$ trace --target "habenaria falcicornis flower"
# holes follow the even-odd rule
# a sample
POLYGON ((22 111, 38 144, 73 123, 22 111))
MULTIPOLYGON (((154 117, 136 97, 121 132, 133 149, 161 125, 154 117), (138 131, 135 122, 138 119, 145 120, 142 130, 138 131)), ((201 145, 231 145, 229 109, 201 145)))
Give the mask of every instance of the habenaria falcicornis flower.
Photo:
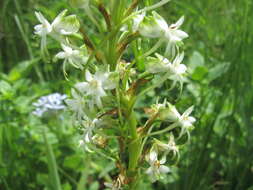
POLYGON ((184 77, 186 74, 187 69, 186 65, 182 64, 183 59, 184 57, 184 53, 182 53, 175 57, 175 58, 173 62, 171 63, 168 59, 164 57, 159 54, 156 54, 156 58, 154 57, 148 57, 147 60, 147 71, 154 74, 157 73, 168 73, 168 79, 169 79, 175 82, 174 83, 173 85, 177 82, 181 83, 181 87, 183 82, 184 82, 184 77))
POLYGON ((147 16, 140 25, 139 27, 139 31, 142 36, 150 38, 158 38, 163 39, 167 42, 166 54, 171 54, 173 58, 174 57, 176 53, 176 48, 177 44, 181 42, 184 39, 188 37, 187 33, 179 29, 181 25, 182 25, 184 21, 184 17, 181 17, 176 23, 169 26, 168 25, 164 18, 162 17, 157 13, 153 11, 151 16, 147 16))
POLYGON ((76 33, 79 31, 80 25, 78 20, 75 15, 73 15, 65 16, 68 10, 64 10, 56 17, 52 23, 52 24, 39 12, 35 12, 35 14, 40 23, 40 24, 35 26, 34 28, 35 30, 35 34, 41 36, 41 48, 43 52, 46 50, 46 36, 49 35, 56 39, 56 40, 65 41, 65 39, 61 38, 62 37, 58 35, 71 35, 76 33))
POLYGON ((65 71, 65 64, 68 63, 75 67, 75 68, 82 69, 83 69, 83 65, 87 62, 88 57, 87 57, 79 50, 73 49, 69 46, 64 44, 61 44, 63 51, 60 52, 54 56, 58 59, 64 59, 63 65, 64 69, 64 73, 65 71))
MULTIPOLYGON (((66 16, 67 10, 62 11, 51 23, 40 13, 35 12, 40 24, 35 27, 35 34, 41 36, 41 42, 42 50, 46 50, 46 42, 47 36, 53 37, 62 48, 54 57, 63 61, 63 68, 68 64, 79 70, 71 77, 72 81, 79 81, 80 72, 85 73, 84 79, 74 85, 71 91, 72 98, 65 101, 68 106, 74 113, 74 123, 82 133, 80 143, 87 151, 96 153, 115 162, 116 168, 112 173, 114 177, 111 183, 105 183, 106 187, 116 190, 123 189, 136 189, 136 185, 144 176, 143 167, 153 182, 159 179, 170 171, 170 167, 166 166, 166 158, 170 165, 179 159, 179 145, 187 141, 183 140, 193 127, 195 120, 191 115, 193 107, 188 108, 182 115, 177 111, 176 107, 165 100, 162 104, 157 101, 153 106, 147 105, 160 97, 145 99, 145 95, 149 92, 162 85, 165 81, 169 81, 172 89, 179 82, 181 89, 187 73, 187 68, 182 62, 184 58, 181 48, 184 39, 189 35, 180 29, 184 21, 184 16, 173 24, 169 25, 164 18, 155 12, 149 12, 164 5, 170 0, 160 0, 156 4, 145 7, 139 7, 144 4, 139 1, 127 1, 117 4, 118 1, 101 1, 85 0, 71 0, 72 4, 84 10, 85 16, 88 20, 89 26, 82 26, 83 30, 79 32, 80 24, 75 15, 66 16), (155 52, 159 49, 165 49, 165 54, 155 52), (146 38, 151 38, 148 43, 142 41, 146 38), (156 40, 154 47, 147 47, 156 40), (115 6, 121 10, 127 11, 116 11, 115 6), (144 107, 145 114, 143 114, 142 107, 144 107), (147 163, 142 160, 146 157, 147 163), (141 45, 145 44, 145 48, 141 45)), ((172 102, 176 102, 173 96, 169 95, 172 102)))
POLYGON ((178 156, 179 158, 179 149, 175 142, 175 139, 173 134, 172 133, 169 135, 169 139, 168 143, 161 142, 160 140, 156 139, 154 139, 154 146, 159 150, 165 151, 165 154, 167 154, 171 152, 173 153, 173 156, 178 156))
POLYGON ((177 111, 176 107, 168 103, 169 109, 167 113, 167 119, 172 122, 176 123, 180 128, 181 126, 181 131, 179 136, 181 137, 182 135, 186 133, 189 137, 190 135, 189 131, 194 128, 193 123, 197 120, 193 117, 189 115, 192 113, 194 107, 192 106, 187 109, 182 115, 177 111))
POLYGON ((82 95, 75 90, 73 89, 71 89, 71 91, 72 99, 69 99, 65 100, 65 102, 68 106, 69 109, 73 111, 75 119, 80 123, 81 121, 84 117, 87 118, 86 115, 85 110, 86 106, 85 101, 82 95))
POLYGON ((86 77, 86 82, 81 82, 76 84, 75 86, 79 91, 85 95, 90 96, 91 100, 90 102, 90 106, 93 107, 94 104, 98 106, 100 108, 102 107, 102 103, 101 98, 107 95, 106 91, 114 89, 116 86, 116 84, 113 78, 112 73, 108 72, 98 71, 93 75, 88 71, 90 70, 86 70, 85 79, 86 77))
POLYGON ((66 16, 67 10, 64 10, 56 17, 52 23, 52 27, 54 32, 61 35, 69 35, 74 34, 78 32, 80 27, 80 24, 76 16, 77 15, 72 15, 66 16))
POLYGON ((166 174, 166 173, 170 172, 170 168, 164 165, 166 162, 166 158, 164 155, 160 161, 158 158, 158 151, 156 150, 151 150, 149 154, 147 155, 146 156, 146 160, 150 165, 150 167, 146 170, 146 174, 148 174, 153 183, 154 182, 160 178, 161 176, 162 178, 162 174, 166 174))

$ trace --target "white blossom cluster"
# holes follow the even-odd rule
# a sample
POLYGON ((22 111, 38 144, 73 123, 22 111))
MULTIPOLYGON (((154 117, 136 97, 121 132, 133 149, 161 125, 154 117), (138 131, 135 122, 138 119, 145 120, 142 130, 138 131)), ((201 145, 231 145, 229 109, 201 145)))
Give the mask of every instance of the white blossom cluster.
POLYGON ((55 93, 51 94, 48 94, 50 95, 40 97, 37 101, 38 102, 33 103, 33 106, 35 106, 35 110, 32 113, 35 115, 39 117, 42 117, 44 113, 48 112, 53 111, 61 110, 65 108, 64 101, 67 97, 66 95, 63 95, 59 93, 55 93))
MULTIPOLYGON (((145 153, 146 162, 150 165, 146 170, 146 174, 150 176, 152 182, 157 181, 162 175, 172 171, 165 163, 169 155, 179 158, 179 146, 175 143, 183 136, 190 138, 190 131, 194 128, 193 123, 197 120, 193 117, 189 115, 193 112, 193 105, 182 114, 178 111, 176 107, 166 100, 162 103, 157 103, 151 106, 145 111, 148 117, 144 126, 139 126, 141 121, 136 121, 132 113, 135 112, 134 106, 139 97, 149 90, 155 88, 166 81, 170 81, 172 88, 176 87, 178 83, 181 90, 187 74, 187 66, 183 63, 184 57, 184 53, 181 49, 184 39, 188 37, 187 33, 180 29, 184 21, 183 15, 176 23, 168 24, 164 18, 154 11, 150 12, 153 8, 161 6, 169 1, 163 0, 153 6, 139 10, 135 10, 121 23, 121 27, 115 29, 118 33, 113 41, 108 40, 108 45, 103 45, 105 39, 101 39, 101 48, 96 50, 96 46, 89 47, 91 43, 86 35, 85 40, 89 42, 87 46, 92 53, 85 51, 84 46, 78 47, 68 39, 71 35, 78 34, 80 25, 75 15, 65 16, 67 11, 65 10, 56 17, 52 23, 48 22, 41 13, 36 12, 36 15, 41 24, 35 26, 35 34, 41 36, 42 49, 46 49, 46 36, 50 36, 57 40, 61 44, 62 50, 55 57, 55 58, 64 60, 63 67, 68 63, 78 69, 85 70, 83 80, 75 84, 71 91, 72 98, 65 99, 68 108, 73 112, 75 123, 83 128, 83 137, 80 141, 80 145, 84 146, 86 150, 98 152, 98 148, 106 149, 107 141, 113 137, 115 139, 122 135, 122 139, 127 139, 124 143, 128 143, 133 139, 132 145, 140 140, 139 148, 143 148, 147 139, 152 136, 159 135, 170 137, 166 143, 155 138, 153 138, 151 145, 145 153), (127 63, 121 58, 124 51, 118 51, 122 47, 128 48, 129 46, 123 46, 121 42, 131 35, 144 40, 149 39, 156 39, 157 43, 147 52, 142 55, 131 62, 127 63), (145 65, 144 71, 140 71, 134 62, 140 58, 144 59, 145 65), (157 49, 164 44, 167 44, 163 55, 156 53, 157 49), (146 89, 139 88, 141 79, 148 81, 146 89), (159 130, 159 126, 153 127, 158 123, 169 123, 167 127, 159 130), (175 137, 171 131, 177 129, 178 133, 175 137), (135 125, 131 129, 127 129, 131 125, 135 125), (111 47, 112 42, 117 42, 111 47), (158 81, 152 79, 158 77, 158 81), (149 79, 144 77, 149 75, 149 79), (138 126, 141 130, 136 130, 138 126)), ((65 107, 60 102, 67 97, 66 95, 58 95, 42 97, 35 105, 37 108, 34 114, 41 115, 49 109, 62 109, 65 107)), ((112 183, 107 183, 107 187, 114 189, 121 189, 125 182, 124 181, 125 176, 120 176, 112 183)), ((89 7, 89 1, 78 1, 80 8, 84 8, 94 25, 99 27, 96 20, 92 17, 89 7)), ((104 153, 99 152, 102 156, 104 153)), ((109 28, 113 26, 108 25, 109 28)))

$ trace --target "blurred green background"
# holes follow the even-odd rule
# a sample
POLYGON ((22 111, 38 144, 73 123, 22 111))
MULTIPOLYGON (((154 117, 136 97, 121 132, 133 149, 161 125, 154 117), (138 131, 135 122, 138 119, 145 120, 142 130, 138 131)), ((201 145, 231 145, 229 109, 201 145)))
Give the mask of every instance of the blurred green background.
MULTIPOLYGON (((189 67, 189 80, 184 89, 181 99, 177 104, 182 107, 194 104, 195 108, 194 116, 199 119, 192 134, 191 142, 182 150, 181 157, 178 167, 173 168, 173 172, 160 182, 151 185, 147 184, 142 185, 143 189, 172 190, 210 190, 214 189, 235 190, 253 190, 253 83, 252 79, 253 67, 253 0, 175 0, 158 10, 168 21, 175 21, 183 14, 186 18, 183 28, 190 36, 185 42, 186 59, 184 63, 189 67)), ((46 119, 39 119, 30 114, 34 109, 31 103, 41 96, 55 92, 65 93, 69 94, 71 84, 65 80, 61 70, 61 62, 44 63, 40 56, 39 40, 33 33, 33 28, 38 22, 34 14, 34 10, 39 10, 51 21, 63 8, 68 8, 71 13, 77 13, 85 24, 87 19, 85 13, 72 8, 66 0, 2 0, 0 4, 0 190, 7 190, 77 190, 94 190, 103 189, 103 182, 113 176, 112 172, 115 166, 109 161, 103 160, 95 155, 85 154, 78 146, 78 131, 72 127, 71 119, 68 112, 60 113, 46 119)), ((49 48, 51 52, 57 52, 57 45, 49 41, 49 48)), ((158 90, 162 97, 168 97, 165 87, 158 90)), ((78 75, 70 71, 71 76, 78 75)))

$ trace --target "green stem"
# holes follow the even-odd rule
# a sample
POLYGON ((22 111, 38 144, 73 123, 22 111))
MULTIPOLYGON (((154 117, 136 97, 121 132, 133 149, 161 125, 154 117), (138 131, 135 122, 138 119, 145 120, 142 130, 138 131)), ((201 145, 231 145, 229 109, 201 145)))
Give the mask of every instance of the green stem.
POLYGON ((143 54, 140 58, 141 59, 146 57, 150 55, 156 51, 162 44, 164 41, 163 39, 160 39, 149 51, 143 54))
POLYGON ((127 124, 129 128, 130 137, 130 141, 128 147, 129 158, 128 169, 128 175, 130 179, 130 189, 135 189, 135 188, 137 184, 137 177, 138 172, 137 169, 138 161, 140 156, 141 146, 142 145, 141 142, 142 142, 137 132, 137 123, 135 114, 133 110, 133 106, 135 102, 135 100, 133 101, 130 100, 130 101, 127 120, 127 124))
POLYGON ((169 71, 168 73, 167 73, 161 78, 159 82, 158 82, 153 85, 152 85, 149 87, 145 89, 141 92, 140 93, 138 96, 138 98, 145 94, 149 91, 156 88, 161 85, 161 84, 167 80, 170 75, 169 71))
POLYGON ((162 130, 157 131, 149 134, 148 136, 158 135, 166 132, 170 131, 178 126, 178 123, 175 123, 166 128, 162 130))

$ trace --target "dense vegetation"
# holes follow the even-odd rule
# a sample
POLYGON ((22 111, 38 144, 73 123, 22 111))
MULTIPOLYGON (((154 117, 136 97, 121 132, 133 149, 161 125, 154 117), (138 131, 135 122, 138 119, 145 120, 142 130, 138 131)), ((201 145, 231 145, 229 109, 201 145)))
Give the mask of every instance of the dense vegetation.
MULTIPOLYGON (((185 85, 185 89, 177 105, 186 108, 194 103, 195 107, 194 115, 197 119, 196 128, 192 133, 190 142, 183 150, 179 163, 167 177, 160 182, 156 182, 151 186, 144 183, 142 187, 148 189, 183 189, 187 190, 206 189, 249 190, 253 189, 253 139, 252 118, 253 95, 252 88, 253 56, 252 51, 253 41, 252 0, 235 1, 221 0, 209 0, 205 1, 193 0, 178 0, 168 4, 159 10, 162 16, 171 20, 176 20, 183 14, 186 18, 184 29, 190 36, 185 42, 185 49, 186 55, 185 64, 190 67, 188 81, 185 85)), ((65 80, 62 70, 62 63, 53 61, 47 62, 43 61, 40 54, 39 40, 33 33, 33 27, 38 23, 33 11, 38 10, 52 20, 60 11, 66 8, 73 13, 79 12, 84 22, 91 25, 85 14, 74 8, 64 0, 59 1, 21 0, 6 0, 0 2, 0 126, 0 189, 12 190, 31 189, 54 189, 55 183, 61 184, 62 190, 79 189, 87 189, 94 190, 103 188, 103 184, 108 178, 113 177, 114 164, 101 159, 98 155, 87 155, 78 145, 78 129, 72 127, 70 112, 60 112, 40 120, 31 113, 34 109, 32 104, 41 96, 56 92, 70 94, 70 88, 71 82, 65 80)), ((156 90, 170 101, 171 95, 166 92, 166 86, 156 90)), ((50 51, 57 53, 58 46, 53 41, 48 43, 50 51)), ((72 69, 68 69, 72 76, 80 77, 72 69)), ((147 101, 152 100, 152 92, 147 95, 147 101)), ((152 0, 143 2, 150 4, 152 0)))

